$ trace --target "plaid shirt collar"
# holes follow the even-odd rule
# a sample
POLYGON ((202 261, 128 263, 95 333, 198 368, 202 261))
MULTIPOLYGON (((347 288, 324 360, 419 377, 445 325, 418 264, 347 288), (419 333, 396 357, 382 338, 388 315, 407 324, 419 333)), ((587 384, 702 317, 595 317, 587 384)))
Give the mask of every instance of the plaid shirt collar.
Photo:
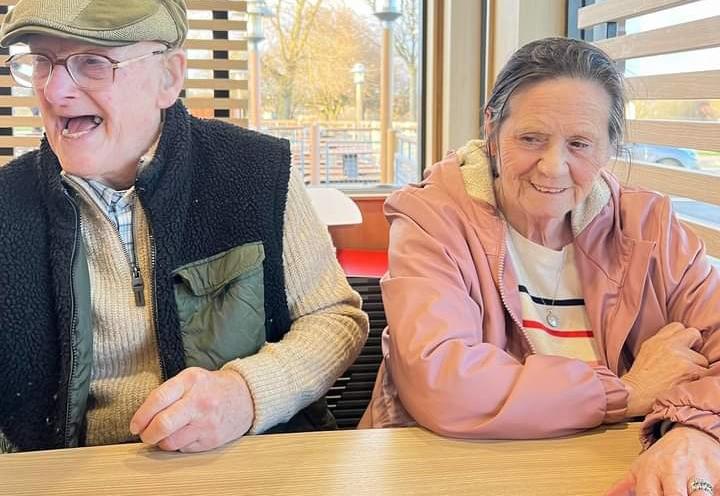
POLYGON ((84 178, 63 172, 62 174, 76 186, 83 190, 93 201, 110 219, 117 228, 118 226, 115 217, 125 212, 131 211, 135 196, 135 188, 133 186, 126 190, 118 191, 98 181, 84 178))

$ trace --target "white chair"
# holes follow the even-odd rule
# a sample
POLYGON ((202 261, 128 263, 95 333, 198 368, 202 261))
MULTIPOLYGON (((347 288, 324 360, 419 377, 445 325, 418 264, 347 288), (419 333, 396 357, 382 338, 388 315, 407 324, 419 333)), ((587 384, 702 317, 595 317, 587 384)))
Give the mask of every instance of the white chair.
POLYGON ((362 214, 355 202, 347 195, 338 189, 327 187, 306 187, 307 191, 309 195, 314 208, 320 219, 327 227, 334 226, 362 224, 362 214))

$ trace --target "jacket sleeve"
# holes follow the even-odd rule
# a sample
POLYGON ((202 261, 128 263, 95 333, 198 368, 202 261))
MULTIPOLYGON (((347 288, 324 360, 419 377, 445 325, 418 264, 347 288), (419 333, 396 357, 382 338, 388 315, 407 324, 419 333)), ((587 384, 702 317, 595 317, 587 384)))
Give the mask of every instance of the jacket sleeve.
POLYGON ((262 433, 275 425, 286 421, 303 408, 324 395, 337 378, 357 357, 367 337, 368 327, 367 315, 361 310, 361 298, 351 288, 335 257, 335 252, 326 227, 321 223, 314 211, 299 175, 294 169, 291 173, 285 219, 283 250, 284 272, 288 305, 293 322, 287 334, 278 343, 266 343, 257 354, 230 362, 223 367, 240 373, 247 383, 254 401, 255 417, 250 434, 262 433))
POLYGON ((627 391, 618 378, 603 366, 592 367, 583 361, 554 356, 531 355, 523 363, 499 347, 484 341, 483 330, 484 310, 481 303, 471 297, 463 274, 453 252, 465 249, 461 233, 445 234, 459 227, 426 220, 438 216, 437 207, 422 204, 409 192, 396 194, 397 203, 386 203, 386 213, 391 223, 389 257, 390 271, 383 281, 383 297, 389 325, 389 346, 387 364, 403 405, 419 424, 442 435, 467 438, 542 438, 558 436, 597 426, 604 421, 622 420, 627 406, 627 391))
POLYGON ((710 364, 710 374, 696 381, 682 384, 669 391, 658 399, 643 426, 643 444, 647 447, 660 437, 662 422, 682 423, 706 431, 720 441, 720 272, 710 264, 705 252, 703 243, 694 233, 683 226, 672 212, 670 200, 666 198, 664 219, 660 226, 658 249, 668 296, 668 322, 680 322, 689 327, 694 327, 702 332, 703 344, 700 352, 706 356, 710 364))

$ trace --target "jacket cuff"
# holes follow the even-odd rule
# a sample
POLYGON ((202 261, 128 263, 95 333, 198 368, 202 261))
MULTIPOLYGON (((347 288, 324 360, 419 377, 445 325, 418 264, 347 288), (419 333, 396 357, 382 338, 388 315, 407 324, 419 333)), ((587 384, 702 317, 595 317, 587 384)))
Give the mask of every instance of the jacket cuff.
POLYGON ((254 404, 254 420, 248 434, 260 434, 277 424, 288 420, 296 413, 294 408, 293 396, 289 388, 288 379, 282 372, 282 368, 269 354, 257 354, 245 358, 233 360, 225 364, 222 368, 232 370, 242 375, 252 396, 254 404))
POLYGON ((644 449, 648 448, 665 434, 661 428, 669 422, 675 425, 679 424, 695 428, 704 431, 716 439, 720 442, 720 414, 701 410, 689 405, 674 405, 661 400, 655 403, 652 413, 647 416, 641 427, 640 439, 644 449))
POLYGON ((629 392, 619 378, 611 371, 607 367, 600 365, 595 365, 593 368, 604 389, 606 397, 606 412, 602 423, 615 423, 625 420, 628 404, 629 392))

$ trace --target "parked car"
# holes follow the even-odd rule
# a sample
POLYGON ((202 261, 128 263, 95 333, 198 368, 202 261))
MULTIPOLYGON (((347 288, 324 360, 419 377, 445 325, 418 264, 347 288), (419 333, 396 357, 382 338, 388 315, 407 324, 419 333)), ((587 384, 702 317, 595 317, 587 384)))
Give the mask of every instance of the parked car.
POLYGON ((648 144, 636 144, 628 145, 633 160, 686 168, 687 169, 695 170, 699 169, 698 157, 696 152, 690 149, 648 144))

